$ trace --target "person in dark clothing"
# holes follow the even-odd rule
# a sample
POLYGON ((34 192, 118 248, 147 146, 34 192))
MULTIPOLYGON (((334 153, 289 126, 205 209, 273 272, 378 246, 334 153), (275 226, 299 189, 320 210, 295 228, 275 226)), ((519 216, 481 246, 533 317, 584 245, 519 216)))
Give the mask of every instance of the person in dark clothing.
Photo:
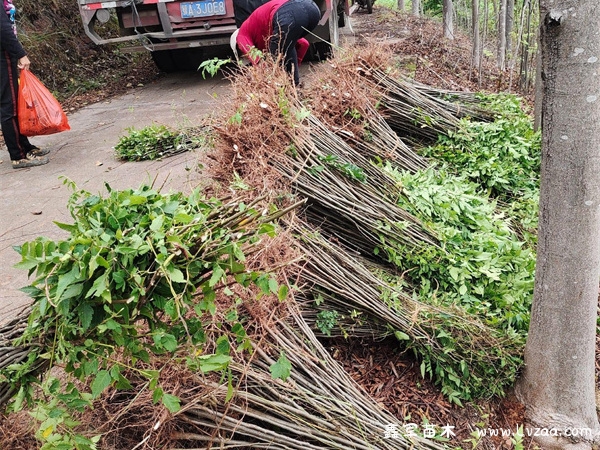
POLYGON ((18 98, 18 84, 19 70, 29 70, 30 61, 24 49, 17 38, 14 20, 15 10, 11 0, 3 0, 4 11, 0 11, 0 118, 2 134, 14 169, 43 165, 50 162, 45 155, 50 151, 40 149, 29 142, 28 138, 20 133, 17 108, 18 98))
MULTIPOLYGON (((313 0, 271 0, 253 11, 236 32, 235 41, 236 46, 233 50, 239 49, 244 56, 248 57, 252 47, 262 51, 267 50, 273 55, 282 54, 285 68, 288 73, 292 74, 295 85, 299 85, 299 74, 298 67, 308 48, 308 42, 304 37, 317 26, 321 16, 319 8, 313 0)), ((259 61, 255 58, 249 57, 253 65, 259 61)))

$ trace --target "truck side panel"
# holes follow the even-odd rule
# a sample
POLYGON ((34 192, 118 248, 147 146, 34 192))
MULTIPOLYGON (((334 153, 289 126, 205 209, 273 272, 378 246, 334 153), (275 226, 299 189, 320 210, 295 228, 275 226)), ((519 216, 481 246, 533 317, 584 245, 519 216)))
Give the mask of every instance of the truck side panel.
MULTIPOLYGON (((97 44, 124 42, 132 42, 131 51, 146 49, 152 51, 170 50, 221 45, 228 45, 230 36, 236 29, 233 0, 123 0, 104 2, 96 0, 78 0, 83 24, 86 34, 97 44), (118 32, 114 33, 117 26, 118 32)), ((324 15, 316 30, 309 35, 309 40, 317 45, 338 45, 338 18, 348 6, 348 0, 315 0, 324 15), (346 6, 341 8, 339 2, 346 6)))

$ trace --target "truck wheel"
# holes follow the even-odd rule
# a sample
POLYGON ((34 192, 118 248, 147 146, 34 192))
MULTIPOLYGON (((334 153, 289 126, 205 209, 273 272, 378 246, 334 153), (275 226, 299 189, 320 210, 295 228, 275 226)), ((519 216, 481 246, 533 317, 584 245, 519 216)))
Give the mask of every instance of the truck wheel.
POLYGON ((333 55, 333 50, 331 45, 327 42, 318 42, 314 44, 315 60, 318 61, 324 61, 329 58, 333 55))
POLYGON ((176 66, 171 53, 171 50, 163 50, 159 51, 152 51, 151 54, 153 60, 156 66, 160 71, 168 73, 172 73, 177 71, 176 66))
POLYGON ((350 1, 348 0, 341 1, 339 0, 336 7, 337 19, 338 24, 338 28, 345 28, 347 19, 346 14, 346 3, 350 1))
POLYGON ((152 59, 159 70, 168 73, 188 71, 197 71, 199 66, 203 60, 203 50, 199 48, 187 48, 183 49, 167 50, 152 51, 152 59))

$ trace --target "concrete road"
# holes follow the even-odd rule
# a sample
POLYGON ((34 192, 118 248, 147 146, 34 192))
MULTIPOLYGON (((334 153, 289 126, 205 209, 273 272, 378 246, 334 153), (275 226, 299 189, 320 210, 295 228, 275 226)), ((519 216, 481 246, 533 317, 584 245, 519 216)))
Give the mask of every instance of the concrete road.
POLYGON ((135 188, 156 178, 158 187, 166 180, 163 192, 171 190, 187 191, 200 182, 202 175, 197 169, 200 152, 188 152, 158 161, 136 162, 121 162, 115 158, 113 148, 122 136, 126 136, 130 127, 137 129, 154 124, 162 124, 177 127, 195 124, 215 107, 228 90, 229 81, 220 77, 205 80, 199 73, 170 74, 149 85, 136 88, 126 95, 86 107, 69 116, 71 131, 53 135, 30 138, 33 144, 51 150, 49 164, 27 169, 12 169, 8 153, 4 147, 0 151, 0 203, 2 207, 0 218, 0 323, 29 302, 29 298, 18 289, 28 284, 27 272, 13 267, 21 258, 12 247, 42 236, 56 240, 67 237, 52 221, 73 223, 66 206, 71 192, 59 177, 66 177, 75 182, 79 188, 93 193, 106 194, 105 182, 115 189, 135 188))

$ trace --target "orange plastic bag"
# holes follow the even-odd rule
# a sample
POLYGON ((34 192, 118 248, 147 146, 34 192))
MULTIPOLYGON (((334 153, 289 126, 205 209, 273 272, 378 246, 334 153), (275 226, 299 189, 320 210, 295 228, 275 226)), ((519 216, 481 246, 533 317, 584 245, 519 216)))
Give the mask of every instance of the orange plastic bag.
POLYGON ((48 89, 43 85, 41 81, 28 70, 22 70, 20 73, 18 103, 18 118, 21 135, 29 136, 35 136, 52 134, 64 131, 70 130, 70 128, 67 117, 60 104, 48 89))

